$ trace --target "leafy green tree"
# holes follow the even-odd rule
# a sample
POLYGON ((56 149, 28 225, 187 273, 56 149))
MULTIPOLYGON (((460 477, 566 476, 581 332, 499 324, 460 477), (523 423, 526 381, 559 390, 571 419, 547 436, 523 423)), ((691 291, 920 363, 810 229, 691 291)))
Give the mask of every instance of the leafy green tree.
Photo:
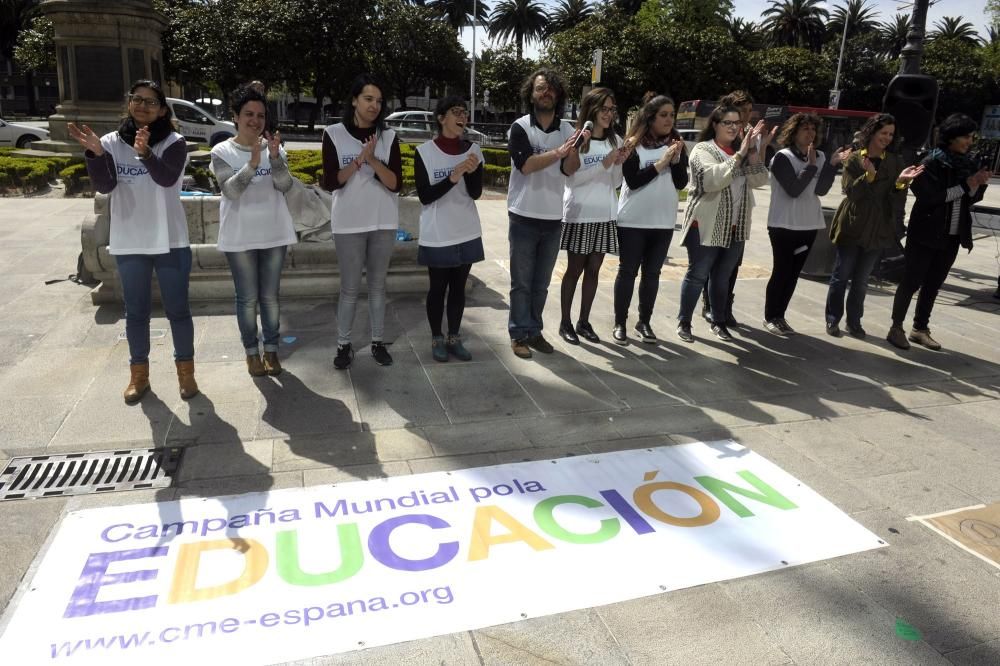
POLYGON ((954 112, 964 112, 975 118, 980 117, 984 106, 994 101, 999 93, 995 67, 987 58, 987 49, 977 46, 966 39, 951 37, 939 37, 926 45, 923 60, 923 70, 938 80, 940 87, 937 114, 939 120, 954 112))
MULTIPOLYGON (((871 31, 849 37, 845 45, 843 64, 839 86, 841 93, 839 108, 869 110, 874 110, 880 107, 887 85, 898 69, 898 62, 886 56, 881 34, 871 31)), ((822 54, 835 72, 840 53, 840 40, 832 40, 825 45, 822 54)))
POLYGON ((523 48, 525 43, 539 42, 547 33, 548 15, 543 6, 538 0, 499 0, 494 7, 489 18, 489 36, 504 42, 513 41, 516 45, 518 58, 523 57, 523 48))
POLYGON ((879 31, 881 37, 883 52, 889 57, 893 59, 899 58, 902 50, 906 46, 911 17, 909 14, 900 14, 896 13, 892 19, 881 24, 879 31))
POLYGON ((25 28, 20 31, 14 51, 14 59, 24 71, 51 70, 56 69, 54 33, 54 26, 50 19, 44 16, 35 16, 25 28))
POLYGON ((725 27, 734 9, 734 3, 730 0, 661 0, 669 19, 679 25, 690 28, 709 27, 725 27))
POLYGON ((586 0, 560 0, 558 6, 550 13, 547 28, 547 35, 552 35, 574 27, 593 14, 595 8, 586 0))
POLYGON ((934 29, 928 33, 928 41, 933 41, 939 39, 945 39, 961 41, 967 43, 974 44, 979 42, 979 36, 974 26, 962 17, 953 17, 945 16, 940 20, 935 22, 934 29))
POLYGON ((829 13, 821 4, 821 0, 770 0, 770 5, 761 15, 764 19, 762 27, 770 33, 774 44, 798 47, 818 51, 823 44, 825 33, 825 22, 829 17, 829 13))
POLYGON ((521 105, 520 90, 522 82, 537 68, 537 63, 530 59, 521 59, 516 56, 515 48, 511 43, 503 46, 485 49, 480 55, 476 71, 478 89, 490 91, 490 107, 494 109, 507 110, 519 109, 521 105))
POLYGON ((752 91, 755 99, 764 100, 773 104, 799 104, 817 106, 826 106, 828 99, 828 90, 833 87, 834 71, 829 61, 821 55, 802 48, 792 47, 778 47, 749 53, 749 65, 752 72, 752 91))
POLYGON ((751 21, 747 21, 741 17, 735 17, 728 20, 726 26, 730 36, 736 44, 748 51, 757 50, 765 47, 768 41, 767 35, 762 30, 759 25, 751 21))
POLYGON ((477 22, 487 22, 488 8, 485 0, 429 0, 425 3, 419 3, 431 10, 434 14, 442 18, 457 32, 463 27, 472 25, 474 15, 477 22))
POLYGON ((838 45, 843 34, 845 21, 847 25, 847 34, 848 38, 864 33, 877 31, 878 25, 877 18, 879 14, 875 7, 869 4, 871 0, 843 0, 844 4, 836 7, 830 14, 830 20, 827 27, 830 40, 837 40, 838 45))

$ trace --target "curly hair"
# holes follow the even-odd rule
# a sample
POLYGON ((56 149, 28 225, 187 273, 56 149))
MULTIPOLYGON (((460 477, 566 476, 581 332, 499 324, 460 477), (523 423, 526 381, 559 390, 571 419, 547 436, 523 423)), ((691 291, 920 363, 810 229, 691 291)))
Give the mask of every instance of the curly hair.
POLYGON ((526 108, 532 108, 532 95, 535 81, 538 76, 544 77, 546 81, 556 94, 556 100, 554 110, 556 118, 561 118, 564 112, 566 97, 565 87, 561 77, 554 69, 543 67, 538 69, 525 79, 521 88, 521 95, 526 108))
POLYGON ((793 144, 798 130, 804 125, 810 126, 814 127, 818 137, 822 130, 822 120, 817 114, 809 113, 795 113, 785 121, 779 132, 777 142, 782 148, 787 147, 793 144))
POLYGON ((867 148, 873 136, 884 127, 891 125, 896 125, 896 120, 891 114, 885 113, 880 113, 869 118, 859 130, 859 140, 860 144, 863 148, 867 148))
POLYGON ((239 116, 242 109, 248 102, 255 101, 264 104, 266 114, 267 109, 266 98, 257 87, 252 84, 247 85, 239 88, 232 94, 231 101, 231 108, 234 116, 239 116))
POLYGON ((715 108, 711 114, 706 125, 701 131, 698 137, 699 142, 713 140, 715 136, 716 125, 729 113, 734 113, 740 116, 740 111, 736 106, 720 105, 715 108))

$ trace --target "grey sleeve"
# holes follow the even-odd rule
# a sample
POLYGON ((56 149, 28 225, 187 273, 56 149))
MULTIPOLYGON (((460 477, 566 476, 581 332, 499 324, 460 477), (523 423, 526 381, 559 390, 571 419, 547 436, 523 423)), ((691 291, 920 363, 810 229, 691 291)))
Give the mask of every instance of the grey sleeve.
POLYGON ((254 175, 254 171, 248 163, 237 172, 224 160, 220 157, 212 155, 212 170, 219 184, 224 197, 235 200, 239 199, 250 183, 254 175))
POLYGON ((290 173, 289 168, 283 157, 279 156, 278 158, 271 161, 272 174, 273 184, 275 189, 283 193, 287 192, 293 187, 292 177, 290 173))

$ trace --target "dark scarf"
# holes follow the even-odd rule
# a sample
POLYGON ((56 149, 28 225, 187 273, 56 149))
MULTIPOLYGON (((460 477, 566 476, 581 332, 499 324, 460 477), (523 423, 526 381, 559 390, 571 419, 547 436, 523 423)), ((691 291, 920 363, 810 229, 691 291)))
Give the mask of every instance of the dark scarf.
MULTIPOLYGON (((165 116, 159 118, 148 126, 150 134, 148 145, 151 148, 169 136, 173 130, 171 122, 165 116)), ((131 116, 128 116, 122 120, 117 131, 121 139, 129 145, 134 147, 135 138, 139 128, 131 116)))
POLYGON ((961 182, 978 171, 978 164, 970 157, 968 153, 963 154, 952 152, 948 150, 937 147, 932 150, 928 155, 928 160, 936 160, 955 171, 958 181, 961 182))

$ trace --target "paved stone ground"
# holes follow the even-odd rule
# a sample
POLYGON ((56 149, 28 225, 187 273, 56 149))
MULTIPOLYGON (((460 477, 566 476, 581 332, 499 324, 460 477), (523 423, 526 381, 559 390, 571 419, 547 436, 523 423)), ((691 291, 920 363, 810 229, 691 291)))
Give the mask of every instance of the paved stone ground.
MULTIPOLYGON (((652 327, 664 338, 659 344, 565 346, 557 342, 558 288, 552 289, 546 314, 557 353, 527 361, 512 356, 507 339, 506 215, 503 199, 481 201, 488 260, 476 266, 463 329, 474 361, 435 364, 421 295, 391 295, 386 332, 396 364, 383 369, 361 352, 350 372, 333 371, 335 312, 333 299, 283 304, 283 334, 297 339, 281 349, 286 372, 277 379, 252 380, 246 374, 231 304, 203 304, 195 308, 197 375, 203 394, 187 403, 178 399, 168 336, 153 341, 152 391, 139 406, 127 407, 119 397, 128 377, 121 308, 91 306, 85 288, 66 281, 44 284, 74 271, 81 219, 91 208, 90 200, 0 199, 0 258, 5 282, 0 294, 0 371, 0 463, 14 455, 168 444, 189 447, 178 488, 0 504, 0 606, 6 606, 50 533, 67 511, 87 507, 284 488, 729 437, 736 439, 801 479, 892 545, 886 548, 777 572, 511 624, 305 662, 309 664, 854 664, 1000 664, 1000 572, 905 517, 1000 500, 1000 351, 996 346, 1000 302, 991 298, 998 270, 998 239, 983 233, 972 255, 961 255, 939 299, 931 327, 946 350, 898 352, 884 343, 893 288, 871 288, 867 302, 868 340, 832 339, 823 334, 824 284, 802 280, 787 318, 802 334, 787 340, 765 333, 760 323, 770 252, 764 227, 769 193, 763 191, 754 215, 756 228, 737 293, 736 314, 743 323, 733 343, 721 343, 696 321, 697 344, 683 345, 672 334, 685 251, 673 246, 652 327), (924 640, 908 642, 894 636, 897 616, 921 630, 924 640)), ((602 337, 611 338, 611 260, 591 318, 602 337)), ((367 331, 367 313, 361 304, 356 331, 367 331)), ((161 312, 151 326, 168 330, 161 312)), ((987 199, 1000 203, 996 184, 987 199)))

